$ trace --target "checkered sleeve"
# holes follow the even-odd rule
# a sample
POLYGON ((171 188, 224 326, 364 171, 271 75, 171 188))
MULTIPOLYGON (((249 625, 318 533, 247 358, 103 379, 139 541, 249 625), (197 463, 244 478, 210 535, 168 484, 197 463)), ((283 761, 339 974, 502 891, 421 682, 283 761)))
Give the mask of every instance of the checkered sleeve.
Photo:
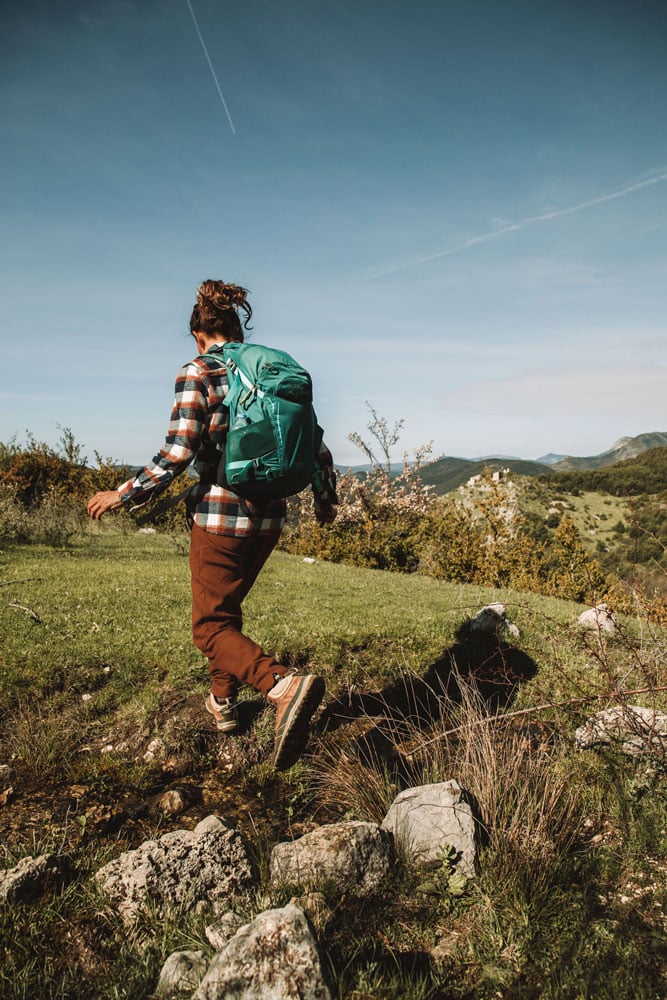
POLYGON ((144 502, 155 498, 167 488, 174 478, 182 474, 195 457, 208 421, 208 382, 205 369, 195 362, 190 362, 181 368, 176 378, 175 396, 165 443, 156 456, 132 479, 124 483, 118 489, 124 504, 134 501, 144 502))

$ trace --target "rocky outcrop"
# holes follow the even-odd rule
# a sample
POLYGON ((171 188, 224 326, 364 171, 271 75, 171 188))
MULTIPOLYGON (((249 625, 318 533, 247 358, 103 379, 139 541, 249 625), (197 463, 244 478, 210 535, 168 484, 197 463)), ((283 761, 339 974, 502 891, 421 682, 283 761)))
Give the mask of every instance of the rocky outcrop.
POLYGON ((393 846, 390 836, 376 824, 363 822, 342 822, 321 827, 292 842, 278 843, 271 853, 270 874, 272 883, 286 883, 306 888, 332 884, 341 891, 363 896, 373 895, 390 871, 393 860, 393 846))
POLYGON ((601 711, 590 717, 575 733, 575 743, 582 749, 607 745, 618 745, 625 752, 631 755, 639 755, 653 752, 662 755, 667 751, 667 714, 654 709, 633 705, 616 705, 601 711))
POLYGON ((477 862, 476 825, 469 796, 454 779, 446 782, 406 789, 395 798, 382 824, 382 828, 390 832, 404 851, 408 853, 419 866, 434 867, 440 865, 442 860, 442 851, 445 845, 453 847, 460 856, 456 867, 459 872, 469 878, 474 877, 477 862))
POLYGON ((331 1000, 331 994, 325 982, 315 941, 302 910, 291 903, 283 908, 267 910, 250 923, 242 926, 224 948, 213 959, 192 1000, 305 1000, 331 1000))
POLYGON ((194 831, 178 830, 165 834, 156 840, 147 841, 135 850, 124 853, 98 871, 96 879, 102 890, 117 908, 125 924, 133 924, 148 901, 160 910, 179 907, 188 910, 200 903, 227 903, 251 883, 251 870, 247 852, 239 834, 216 817, 209 816, 195 827, 194 831))

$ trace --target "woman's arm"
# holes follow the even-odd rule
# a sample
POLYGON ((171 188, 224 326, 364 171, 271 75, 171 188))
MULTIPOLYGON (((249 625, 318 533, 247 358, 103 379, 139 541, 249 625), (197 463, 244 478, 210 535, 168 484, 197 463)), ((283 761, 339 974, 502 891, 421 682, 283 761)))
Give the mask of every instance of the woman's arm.
POLYGON ((174 402, 172 408, 169 426, 164 445, 153 459, 136 476, 119 486, 117 490, 99 492, 88 502, 87 509, 89 516, 99 520, 106 512, 135 501, 144 502, 157 496, 167 488, 174 478, 183 473, 196 455, 208 417, 208 382, 205 371, 195 362, 190 362, 181 369, 176 378, 174 402))

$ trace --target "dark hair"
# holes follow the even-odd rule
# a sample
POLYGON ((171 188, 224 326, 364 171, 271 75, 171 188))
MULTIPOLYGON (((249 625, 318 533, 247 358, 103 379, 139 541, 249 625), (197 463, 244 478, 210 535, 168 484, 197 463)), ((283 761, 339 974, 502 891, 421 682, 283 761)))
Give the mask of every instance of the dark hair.
POLYGON ((200 331, 210 335, 222 335, 226 340, 243 342, 244 338, 243 328, 248 329, 252 313, 252 308, 247 300, 248 290, 235 284, 228 284, 219 280, 208 279, 200 284, 197 289, 197 302, 193 309, 190 320, 190 330, 192 334, 200 331), (245 315, 242 321, 239 315, 239 310, 245 315))

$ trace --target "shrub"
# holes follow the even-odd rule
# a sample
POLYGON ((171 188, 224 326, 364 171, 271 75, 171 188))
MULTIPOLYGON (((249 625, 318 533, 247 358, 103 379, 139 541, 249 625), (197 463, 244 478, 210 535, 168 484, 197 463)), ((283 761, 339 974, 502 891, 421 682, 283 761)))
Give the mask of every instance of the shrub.
POLYGON ((336 522, 324 532, 315 523, 312 516, 312 498, 308 493, 292 499, 290 504, 291 522, 281 541, 281 547, 290 552, 371 568, 412 572, 418 568, 422 518, 436 502, 431 487, 424 485, 421 478, 421 468, 430 448, 418 449, 411 464, 404 455, 403 467, 399 474, 393 475, 389 449, 397 440, 402 420, 390 432, 385 421, 370 407, 372 417, 369 427, 373 443, 367 443, 356 433, 349 437, 370 458, 371 470, 364 475, 344 474, 338 478, 339 507, 336 522))

